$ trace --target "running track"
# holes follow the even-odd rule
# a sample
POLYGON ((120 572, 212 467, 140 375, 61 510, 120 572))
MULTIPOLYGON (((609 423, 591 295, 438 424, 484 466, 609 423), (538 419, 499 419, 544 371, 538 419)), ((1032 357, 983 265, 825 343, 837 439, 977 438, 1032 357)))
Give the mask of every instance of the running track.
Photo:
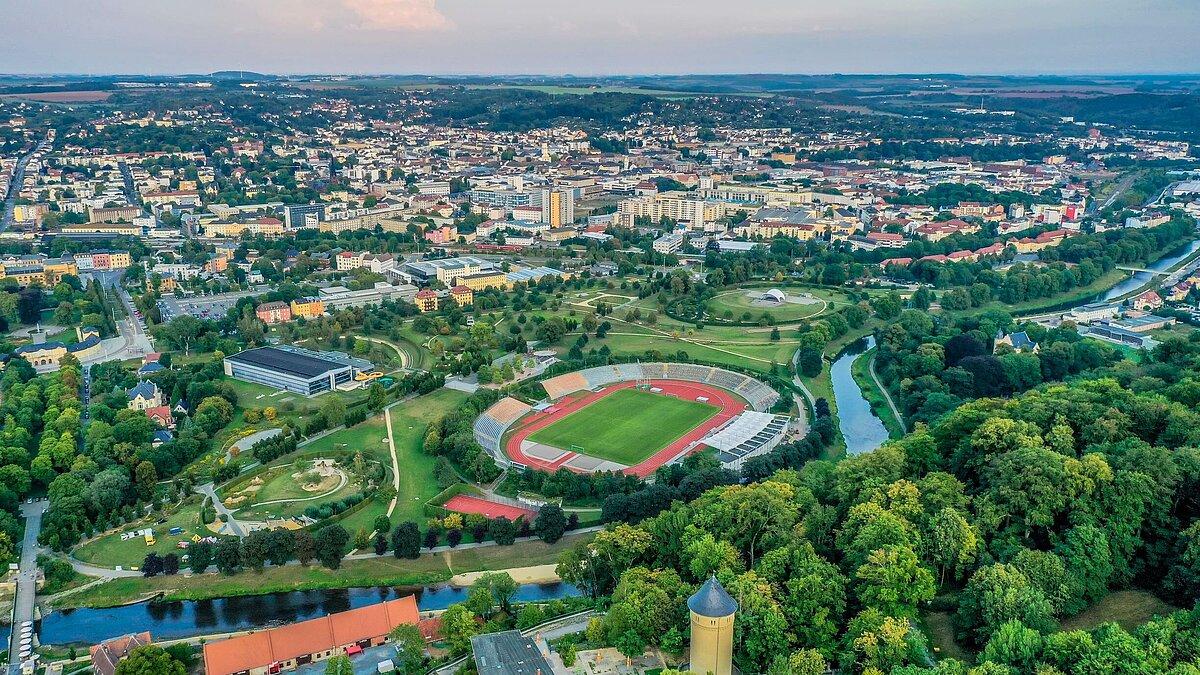
MULTIPOLYGON (((709 404, 720 407, 721 411, 637 465, 627 468, 623 472, 643 478, 651 474, 660 466, 680 455, 687 447, 747 409, 747 405, 731 393, 716 387, 693 382, 672 380, 652 380, 650 385, 661 389, 663 394, 694 401, 697 397, 706 397, 709 404)), ((618 390, 635 386, 636 382, 628 381, 615 384, 573 400, 564 400, 557 404, 553 413, 531 413, 530 421, 516 431, 505 444, 505 452, 513 460, 525 465, 552 472, 562 467, 579 455, 570 451, 551 462, 527 455, 521 448, 523 442, 532 434, 618 390)), ((566 466, 570 471, 582 472, 571 466, 566 466)))
POLYGON ((494 519, 503 516, 513 521, 523 518, 531 522, 537 514, 533 510, 520 508, 469 495, 456 495, 441 506, 449 510, 462 513, 480 514, 490 519, 494 519))

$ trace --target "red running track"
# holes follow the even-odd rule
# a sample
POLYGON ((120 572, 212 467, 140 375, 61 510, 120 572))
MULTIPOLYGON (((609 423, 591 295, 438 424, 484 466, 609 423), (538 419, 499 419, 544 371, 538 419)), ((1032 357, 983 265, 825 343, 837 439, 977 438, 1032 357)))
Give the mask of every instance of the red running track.
POLYGON ((520 508, 468 495, 456 495, 441 506, 453 512, 483 515, 491 520, 502 516, 514 521, 522 517, 531 522, 537 515, 533 510, 520 508))
MULTIPOLYGON (((689 400, 704 397, 708 399, 708 403, 719 407, 721 411, 640 463, 624 470, 625 473, 644 478, 683 452, 685 448, 747 409, 748 405, 728 391, 709 385, 686 381, 668 380, 652 380, 650 385, 661 389, 663 395, 670 395, 689 400)), ((511 436, 505 445, 505 451, 509 458, 524 465, 552 472, 562 467, 571 460, 577 457, 579 453, 569 452, 553 461, 543 460, 526 454, 521 447, 523 442, 534 433, 618 390, 636 386, 634 381, 618 383, 576 399, 560 401, 551 412, 531 413, 532 417, 511 436)), ((583 470, 569 466, 565 468, 579 473, 583 470)))

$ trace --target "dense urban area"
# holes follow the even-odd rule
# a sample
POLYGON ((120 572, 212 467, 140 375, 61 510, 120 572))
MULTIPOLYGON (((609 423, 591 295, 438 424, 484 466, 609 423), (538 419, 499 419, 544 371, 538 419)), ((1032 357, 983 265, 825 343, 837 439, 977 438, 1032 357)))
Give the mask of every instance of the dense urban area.
POLYGON ((224 72, 184 77, 0 77, 0 553, 6 658, 11 673, 180 674, 302 673, 659 674, 1076 675, 1200 673, 1200 81, 1195 79, 848 76, 557 78, 284 77, 224 72))

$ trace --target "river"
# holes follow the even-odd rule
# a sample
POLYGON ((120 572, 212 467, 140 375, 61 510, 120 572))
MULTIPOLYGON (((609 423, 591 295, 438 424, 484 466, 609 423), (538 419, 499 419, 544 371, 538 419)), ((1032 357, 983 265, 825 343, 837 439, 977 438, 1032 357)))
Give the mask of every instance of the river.
POLYGON ((882 422, 874 413, 869 402, 865 399, 851 372, 852 365, 857 357, 875 346, 874 336, 868 336, 847 346, 838 356, 831 367, 831 380, 836 403, 839 426, 846 444, 847 455, 856 455, 872 451, 889 439, 889 434, 882 422))
MULTIPOLYGON (((99 609, 84 608, 55 611, 41 620, 38 635, 43 644, 61 645, 74 643, 95 644, 101 640, 133 632, 149 631, 157 641, 277 626, 378 603, 411 594, 416 595, 420 611, 443 609, 466 599, 468 589, 439 584, 416 589, 387 587, 302 591, 195 601, 146 602, 118 607, 99 609)), ((520 584, 514 598, 515 602, 543 601, 581 595, 581 591, 570 583, 520 584)))
MULTIPOLYGON (((1106 302, 1136 290, 1150 282, 1156 276, 1148 272, 1136 272, 1130 277, 1114 286, 1096 300, 1106 302)), ((1147 269, 1158 271, 1165 271, 1179 263, 1200 248, 1200 239, 1196 239, 1189 244, 1145 267, 1147 269)))

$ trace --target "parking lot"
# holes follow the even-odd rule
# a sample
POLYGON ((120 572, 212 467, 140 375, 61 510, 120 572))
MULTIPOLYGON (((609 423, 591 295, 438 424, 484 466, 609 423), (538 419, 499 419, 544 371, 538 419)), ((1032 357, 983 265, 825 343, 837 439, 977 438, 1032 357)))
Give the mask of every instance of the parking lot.
POLYGON ((189 297, 179 297, 172 295, 165 295, 157 302, 163 323, 179 316, 188 315, 200 319, 218 320, 224 318, 228 312, 237 302, 241 298, 256 295, 266 291, 263 290, 253 290, 207 296, 201 295, 189 297))

